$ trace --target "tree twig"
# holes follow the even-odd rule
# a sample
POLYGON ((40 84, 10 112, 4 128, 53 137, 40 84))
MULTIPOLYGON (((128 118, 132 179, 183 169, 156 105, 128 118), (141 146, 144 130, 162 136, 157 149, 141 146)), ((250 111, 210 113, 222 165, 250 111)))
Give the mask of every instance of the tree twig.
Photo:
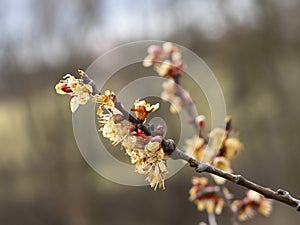
POLYGON ((209 225, 217 225, 217 223, 216 218, 214 213, 208 213, 208 217, 209 225))
MULTIPOLYGON (((233 174, 228 173, 217 168, 207 163, 203 163, 194 159, 186 154, 176 147, 174 140, 170 139, 163 139, 161 143, 163 150, 174 160, 183 160, 189 163, 190 167, 194 168, 197 173, 207 172, 221 177, 236 184, 247 188, 255 191, 261 194, 267 198, 273 199, 281 202, 291 206, 300 212, 300 201, 292 196, 287 191, 280 189, 276 191, 262 186, 251 181, 245 178, 241 175, 233 174)), ((145 125, 141 124, 129 113, 125 110, 121 103, 115 98, 115 107, 124 115, 125 119, 137 125, 139 129, 143 131, 147 135, 151 135, 150 131, 145 125)), ((98 94, 102 93, 97 89, 95 82, 82 70, 78 70, 79 73, 83 82, 92 86, 93 90, 93 94, 98 94)))
MULTIPOLYGON (((141 130, 147 135, 151 135, 151 131, 143 124, 139 123, 139 121, 134 117, 125 109, 120 101, 116 98, 114 100, 115 108, 119 110, 123 115, 125 120, 137 125, 137 128, 141 130)), ((101 91, 97 88, 96 84, 84 71, 79 69, 78 71, 83 82, 83 83, 91 85, 93 90, 92 93, 92 95, 99 94, 101 94, 101 91)))
POLYGON ((196 133, 199 134, 200 137, 202 137, 202 132, 199 126, 196 122, 195 120, 196 116, 193 109, 193 105, 191 99, 186 96, 185 97, 184 91, 180 86, 179 77, 180 79, 180 74, 178 74, 172 79, 174 79, 177 95, 181 100, 183 104, 183 107, 186 111, 189 117, 188 116, 188 121, 194 128, 196 133))
POLYGON ((281 202, 291 206, 300 212, 300 200, 295 198, 286 191, 282 189, 278 189, 277 191, 264 187, 251 181, 247 179, 241 175, 235 174, 231 174, 221 170, 207 163, 203 163, 192 158, 187 155, 179 149, 175 148, 174 152, 170 154, 170 157, 175 160, 181 159, 189 163, 190 167, 194 167, 197 173, 207 172, 221 177, 236 184, 247 188, 255 191, 261 194, 267 198, 273 199, 281 202))

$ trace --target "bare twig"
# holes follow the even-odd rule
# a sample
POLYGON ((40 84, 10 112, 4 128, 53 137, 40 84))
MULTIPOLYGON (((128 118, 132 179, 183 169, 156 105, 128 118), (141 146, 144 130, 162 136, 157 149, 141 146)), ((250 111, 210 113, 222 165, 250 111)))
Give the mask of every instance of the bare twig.
MULTIPOLYGON (((114 100, 115 107, 123 114, 125 120, 137 125, 137 128, 141 130, 147 135, 151 135, 151 133, 149 129, 143 124, 139 123, 139 121, 134 117, 125 109, 120 101, 116 98, 114 100)), ((80 75, 83 82, 83 83, 91 85, 93 89, 92 95, 101 94, 101 92, 97 87, 95 82, 83 71, 79 69, 78 71, 80 75)))
POLYGON ((202 137, 202 133, 200 128, 196 122, 195 120, 196 116, 193 109, 193 105, 191 100, 188 96, 184 96, 186 95, 184 91, 180 86, 179 77, 180 79, 180 74, 176 74, 174 78, 175 86, 177 94, 177 95, 181 100, 183 104, 183 107, 186 111, 189 117, 188 118, 188 122, 191 123, 194 128, 196 133, 199 134, 200 137, 202 137))
POLYGON ((214 213, 208 213, 208 217, 209 225, 217 225, 217 223, 216 218, 214 213))
POLYGON ((291 206, 300 212, 300 200, 293 197, 287 191, 280 189, 276 191, 262 186, 251 181, 245 178, 241 175, 231 174, 216 168, 208 163, 202 163, 183 153, 180 149, 176 148, 170 156, 173 160, 181 159, 188 162, 190 166, 195 168, 196 172, 200 173, 205 172, 219 176, 225 179, 234 183, 255 191, 261 194, 267 198, 273 199, 281 202, 291 206))
POLYGON ((224 184, 222 185, 220 185, 221 190, 220 192, 223 199, 224 200, 228 210, 231 215, 231 219, 232 225, 239 225, 239 223, 237 218, 237 214, 238 210, 234 211, 231 206, 231 200, 227 197, 226 197, 224 184))

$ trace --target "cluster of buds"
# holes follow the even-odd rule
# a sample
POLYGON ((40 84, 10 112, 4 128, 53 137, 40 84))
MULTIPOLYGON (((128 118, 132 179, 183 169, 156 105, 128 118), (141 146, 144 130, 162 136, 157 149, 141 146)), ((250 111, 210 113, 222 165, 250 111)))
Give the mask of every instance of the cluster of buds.
MULTIPOLYGON (((111 109, 108 114, 103 114, 99 115, 99 121, 101 125, 100 130, 105 138, 109 139, 114 146, 120 143, 121 149, 125 149, 127 155, 131 157, 131 161, 135 166, 135 171, 141 174, 147 175, 146 181, 149 181, 151 187, 155 190, 159 187, 160 188, 165 189, 164 181, 166 177, 167 173, 166 160, 168 156, 164 152, 161 145, 162 137, 158 135, 154 136, 148 136, 134 124, 125 120, 122 115, 118 113, 114 113, 115 109, 111 109)), ((137 100, 135 103, 135 107, 131 110, 135 112, 139 122, 144 123, 148 113, 153 112, 159 108, 159 104, 151 105, 143 100, 141 101, 137 100)), ((105 107, 106 103, 102 104, 100 103, 99 107, 105 107)))
POLYGON ((208 183, 208 179, 205 177, 196 177, 192 178, 192 180, 193 185, 189 191, 190 197, 189 196, 190 201, 192 201, 196 204, 199 211, 202 211, 206 209, 207 213, 211 214, 214 213, 218 215, 222 213, 223 207, 225 202, 224 201, 224 194, 227 199, 231 199, 231 195, 227 189, 216 185, 209 185, 208 183))
MULTIPOLYGON (((128 113, 117 99, 115 94, 108 90, 101 94, 94 84, 83 71, 79 70, 80 78, 78 79, 68 74, 55 86, 56 92, 61 95, 69 95, 71 99, 70 102, 71 111, 75 112, 79 106, 85 104, 91 99, 98 105, 97 112, 100 129, 99 130, 105 138, 108 138, 113 146, 119 145, 131 159, 131 163, 134 164, 136 172, 147 176, 146 179, 154 190, 158 188, 165 189, 164 181, 168 172, 166 162, 168 155, 164 145, 163 134, 163 128, 160 124, 155 128, 151 125, 147 126, 146 122, 148 114, 154 112, 159 108, 159 103, 152 105, 143 100, 137 99, 131 111, 135 113, 135 117, 128 113)), ((226 117, 226 128, 215 128, 208 134, 206 139, 203 135, 203 130, 205 126, 205 116, 196 116, 190 111, 191 101, 189 93, 183 89, 179 87, 179 78, 184 72, 186 66, 181 58, 181 54, 178 48, 171 43, 167 42, 161 46, 153 45, 148 48, 148 54, 143 61, 143 66, 148 67, 153 66, 155 71, 161 76, 168 78, 163 84, 163 90, 161 98, 171 103, 170 111, 174 113, 178 112, 181 108, 186 108, 189 115, 189 121, 195 125, 197 134, 191 138, 186 140, 186 144, 185 148, 186 152, 198 161, 209 163, 215 167, 228 173, 232 173, 231 162, 243 149, 243 145, 240 141, 231 131, 231 117, 226 117)), ((208 215, 221 214, 225 204, 229 207, 234 214, 236 219, 243 221, 252 217, 256 211, 267 217, 272 211, 272 201, 253 191, 248 191, 244 199, 232 201, 232 196, 228 190, 224 187, 225 179, 211 174, 214 183, 210 185, 207 177, 194 177, 192 180, 192 186, 190 190, 190 200, 196 204, 199 211, 207 210, 208 215)))
POLYGON ((147 67, 154 66, 154 70, 161 76, 166 77, 174 77, 180 75, 184 72, 185 66, 181 58, 181 54, 179 50, 176 46, 169 42, 165 42, 162 46, 157 45, 153 45, 149 46, 148 50, 148 54, 143 61, 143 66, 147 67))
POLYGON ((233 210, 237 215, 237 216, 240 221, 244 221, 251 218, 255 215, 256 211, 257 210, 261 215, 265 216, 269 216, 272 210, 273 204, 272 200, 266 198, 260 194, 252 190, 249 190, 244 198, 240 200, 234 200, 231 206, 233 210))
MULTIPOLYGON (((231 165, 230 161, 238 155, 243 148, 243 144, 239 140, 237 137, 231 136, 231 118, 228 116, 226 119, 226 128, 216 128, 211 131, 208 136, 210 141, 207 141, 203 136, 195 135, 191 138, 186 140, 186 151, 199 161, 211 163, 213 166, 229 173, 232 173, 231 165)), ((201 131, 204 127, 204 117, 199 115, 196 119, 201 131)), ((225 179, 214 175, 212 175, 214 179, 217 184, 224 184, 225 179)))
POLYGON ((162 85, 163 91, 160 98, 171 103, 170 110, 172 113, 176 113, 187 104, 191 102, 191 99, 189 93, 180 87, 177 82, 179 80, 179 76, 183 74, 186 67, 181 58, 181 52, 176 46, 169 42, 167 42, 161 45, 163 46, 155 45, 151 45, 148 49, 148 54, 143 61, 143 66, 148 67, 153 66, 154 69, 160 76, 168 78, 168 80, 164 81, 162 85))
POLYGON ((191 102, 191 100, 190 96, 188 92, 180 88, 178 84, 175 83, 174 79, 167 79, 169 80, 163 82, 162 86, 163 90, 161 96, 161 98, 165 101, 171 102, 170 103, 170 112, 175 114, 176 113, 177 113, 183 108, 185 104, 187 104, 191 102))
POLYGON ((69 95, 71 98, 70 103, 71 111, 74 112, 76 111, 80 104, 86 104, 90 98, 90 96, 92 93, 92 86, 88 84, 85 84, 82 79, 77 79, 69 74, 68 74, 63 77, 63 80, 60 80, 58 84, 55 87, 57 93, 61 95, 69 95))
POLYGON ((122 149, 125 149, 127 155, 131 157, 131 161, 135 166, 135 171, 141 174, 147 175, 146 181, 149 181, 151 187, 156 190, 158 187, 164 189, 165 187, 164 182, 167 172, 166 160, 168 156, 164 152, 161 145, 162 138, 161 125, 153 132, 153 136, 146 135, 142 130, 140 130, 138 125, 145 123, 148 114, 155 111, 159 108, 159 104, 151 105, 145 101, 137 100, 134 104, 135 107, 130 110, 135 112, 137 124, 127 121, 123 114, 115 108, 116 95, 112 92, 108 90, 101 94, 95 91, 91 85, 85 82, 84 78, 82 77, 87 75, 79 69, 80 78, 76 78, 68 74, 55 86, 56 92, 61 95, 69 95, 71 98, 70 103, 72 112, 74 113, 80 104, 86 104, 90 98, 91 99, 98 104, 97 114, 100 126, 99 130, 105 138, 108 138, 114 146, 120 144, 122 149))
MULTIPOLYGON (((229 162, 238 155, 243 148, 243 145, 237 137, 231 136, 231 117, 227 116, 226 119, 226 128, 215 128, 208 134, 209 140, 208 142, 202 135, 196 135, 192 138, 186 141, 186 151, 199 161, 210 163, 215 167, 229 173, 233 173, 229 162)), ((193 186, 190 190, 190 200, 194 201, 199 211, 206 209, 208 213, 220 214, 221 213, 224 202, 231 202, 232 196, 227 189, 225 189, 223 185, 226 180, 220 177, 211 174, 215 184, 209 185, 208 183, 208 179, 204 177, 198 178, 193 178, 192 181, 193 186)), ((247 220, 255 215, 255 208, 261 215, 268 216, 272 210, 272 201, 266 198, 257 192, 251 190, 246 193, 246 197, 241 200, 235 200, 229 206, 237 219, 241 221, 247 220)), ((196 121, 202 131, 206 122, 204 116, 197 116, 196 121)))

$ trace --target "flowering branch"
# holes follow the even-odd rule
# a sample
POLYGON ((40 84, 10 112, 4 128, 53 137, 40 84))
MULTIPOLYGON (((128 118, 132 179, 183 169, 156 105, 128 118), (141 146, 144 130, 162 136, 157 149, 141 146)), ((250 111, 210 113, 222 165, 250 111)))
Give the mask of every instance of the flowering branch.
POLYGON ((186 140, 185 153, 177 148, 174 139, 163 139, 163 125, 158 125, 155 129, 154 125, 146 123, 147 115, 159 109, 159 103, 151 105, 145 101, 137 99, 130 111, 134 112, 135 116, 125 109, 114 93, 108 90, 103 93, 98 89, 96 84, 83 70, 79 70, 80 80, 69 74, 55 86, 56 92, 61 95, 69 95, 71 111, 75 112, 79 106, 87 103, 89 99, 94 100, 98 105, 97 113, 100 127, 103 137, 108 138, 114 146, 121 144, 121 149, 125 149, 126 153, 131 159, 131 163, 135 165, 135 172, 146 175, 151 187, 155 190, 159 187, 165 189, 164 181, 168 172, 166 162, 168 158, 175 160, 185 160, 197 173, 208 172, 212 177, 215 183, 211 185, 206 177, 195 177, 191 180, 193 185, 190 190, 190 200, 196 204, 199 211, 207 210, 210 225, 217 224, 215 216, 221 214, 224 204, 228 207, 232 216, 232 225, 238 225, 238 221, 243 221, 252 217, 256 211, 265 216, 271 215, 272 207, 272 199, 282 202, 295 208, 300 212, 300 201, 292 196, 287 191, 280 189, 275 191, 255 183, 238 174, 233 174, 229 161, 236 157, 243 148, 243 145, 235 135, 231 133, 231 117, 227 116, 225 128, 215 128, 205 137, 202 132, 205 125, 205 117, 201 115, 195 115, 191 98, 188 92, 179 86, 180 77, 184 72, 185 64, 182 60, 180 50, 171 43, 165 43, 161 46, 153 45, 148 48, 148 55, 143 62, 144 67, 153 66, 154 70, 161 76, 169 78, 162 84, 163 90, 161 98, 171 103, 170 112, 175 113, 184 108, 188 113, 188 122, 195 128, 196 134, 191 138, 186 140), (224 184, 226 180, 249 189, 243 199, 232 201, 232 196, 224 184))
MULTIPOLYGON (((293 207, 298 211, 300 211, 300 200, 293 197, 287 191, 280 189, 276 191, 270 189, 262 186, 251 181, 245 178, 241 175, 237 175, 226 172, 215 167, 207 163, 204 163, 194 159, 186 154, 178 148, 176 146, 174 140, 170 139, 162 139, 161 144, 163 151, 171 157, 174 161, 180 159, 185 161, 189 163, 190 167, 194 167, 197 173, 208 172, 208 173, 216 175, 234 183, 255 191, 261 194, 267 198, 273 199, 284 203, 293 207)), ((128 112, 124 108, 121 103, 115 98, 114 100, 115 106, 119 111, 123 113, 124 119, 128 119, 128 121, 137 125, 139 129, 143 130, 146 135, 152 135, 150 131, 146 126, 142 124, 128 112)), ((91 85, 93 89, 93 93, 97 94, 101 93, 97 88, 94 81, 82 70, 78 70, 79 73, 84 83, 91 85)))
MULTIPOLYGON (((181 159, 189 163, 190 167, 193 167, 197 173, 208 172, 208 173, 216 175, 234 183, 255 191, 261 194, 267 198, 273 199, 281 202, 291 206, 300 212, 300 200, 293 197, 287 191, 280 189, 276 191, 262 186, 251 181, 247 179, 241 175, 231 174, 221 170, 207 163, 203 163, 187 155, 179 149, 175 148, 173 152, 170 155, 171 158, 175 160, 181 159)), ((168 148, 168 153, 171 150, 168 148)))
MULTIPOLYGON (((141 123, 134 117, 124 108, 122 104, 117 98, 118 97, 114 97, 114 102, 115 108, 119 110, 123 115, 124 119, 127 120, 132 123, 137 125, 137 128, 141 130, 147 135, 151 135, 151 133, 149 129, 143 124, 141 123)), ((90 85, 92 88, 92 95, 101 94, 101 92, 97 87, 94 81, 83 71, 79 69, 78 72, 84 84, 90 85)))

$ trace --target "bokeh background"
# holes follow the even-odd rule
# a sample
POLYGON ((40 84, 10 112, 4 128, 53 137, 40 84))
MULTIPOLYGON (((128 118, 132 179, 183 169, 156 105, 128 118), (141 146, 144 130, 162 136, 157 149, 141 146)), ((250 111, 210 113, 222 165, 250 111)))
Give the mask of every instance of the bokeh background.
MULTIPOLYGON (((0 0, 0 141, 0 222, 6 225, 36 225, 135 224, 152 225, 197 224, 201 221, 206 221, 206 214, 197 212, 196 207, 188 201, 188 191, 193 171, 187 167, 167 181, 167 190, 155 192, 148 187, 131 187, 119 185, 106 180, 90 168, 82 157, 76 145, 72 130, 72 118, 68 104, 68 99, 57 96, 53 87, 63 74, 76 73, 77 68, 85 69, 100 55, 119 44, 146 39, 166 40, 180 44, 192 50, 205 60, 216 76, 224 92, 228 113, 233 116, 234 129, 240 133, 240 138, 245 145, 245 150, 233 163, 234 170, 257 182, 274 189, 285 188, 300 198, 300 163, 299 150, 300 108, 299 104, 300 90, 300 2, 296 0, 265 0, 187 1, 88 0, 0 0)), ((299 224, 299 213, 290 207, 276 202, 270 218, 257 217, 243 224, 287 224, 294 225, 299 224)), ((241 197, 245 189, 227 184, 236 197, 241 197)), ((219 224, 230 224, 226 213, 218 218, 219 224)))

